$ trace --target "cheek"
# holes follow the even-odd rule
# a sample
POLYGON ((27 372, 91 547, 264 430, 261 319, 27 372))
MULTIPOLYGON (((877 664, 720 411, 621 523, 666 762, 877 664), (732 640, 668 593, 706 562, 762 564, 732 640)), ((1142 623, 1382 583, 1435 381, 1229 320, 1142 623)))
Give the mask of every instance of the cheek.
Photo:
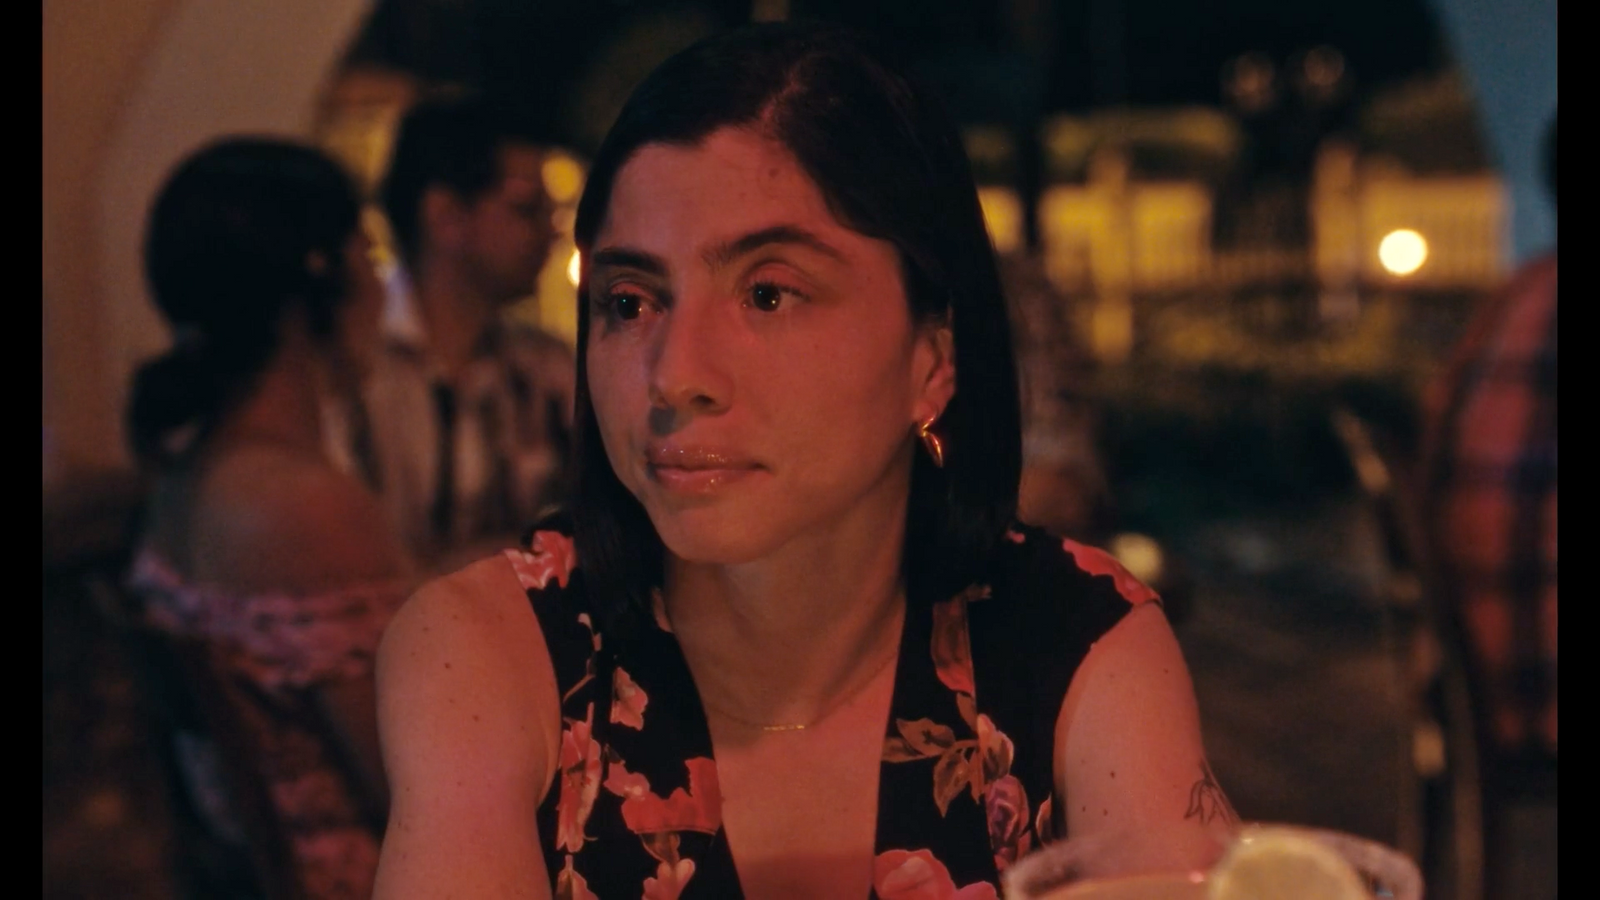
POLYGON ((607 342, 592 342, 586 354, 587 378, 591 400, 602 437, 610 454, 619 448, 618 443, 626 432, 640 398, 647 396, 634 374, 637 368, 628 354, 607 342))
POLYGON ((854 340, 832 342, 807 350, 808 364, 803 372, 782 373, 777 376, 788 383, 783 391, 797 398, 804 397, 811 413, 836 419, 841 426, 845 420, 855 423, 880 419, 898 421, 907 405, 911 355, 897 342, 888 342, 872 335, 871 329, 861 329, 854 340))
POLYGON ((836 344, 788 357, 787 364, 773 365, 765 394, 771 405, 768 416, 791 448, 806 448, 790 460, 807 474, 805 478, 831 482, 847 471, 868 479, 895 458, 909 432, 909 356, 880 342, 855 340, 846 345, 836 344))

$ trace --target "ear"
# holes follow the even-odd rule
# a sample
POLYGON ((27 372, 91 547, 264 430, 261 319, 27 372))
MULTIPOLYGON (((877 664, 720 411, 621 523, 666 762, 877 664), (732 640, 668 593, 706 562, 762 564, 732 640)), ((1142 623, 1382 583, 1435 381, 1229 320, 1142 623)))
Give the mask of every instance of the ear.
POLYGON ((955 391, 957 375, 955 365, 953 332, 947 319, 918 327, 913 355, 913 425, 941 416, 955 391))
POLYGON ((435 251, 450 251, 462 246, 465 240, 468 212, 467 206, 459 195, 447 187, 435 184, 424 190, 420 206, 420 234, 422 247, 435 251))

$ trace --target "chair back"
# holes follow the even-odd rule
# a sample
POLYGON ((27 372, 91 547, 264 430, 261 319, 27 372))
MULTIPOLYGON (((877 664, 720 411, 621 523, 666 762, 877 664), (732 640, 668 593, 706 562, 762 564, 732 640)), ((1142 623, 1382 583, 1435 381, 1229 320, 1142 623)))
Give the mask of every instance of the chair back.
POLYGON ((1461 631, 1461 623, 1431 544, 1414 462, 1390 433, 1345 407, 1333 411, 1331 421, 1378 523, 1389 575, 1385 620, 1393 654, 1406 683, 1406 717, 1401 737, 1401 785, 1397 845, 1421 862, 1432 895, 1465 900, 1482 900, 1485 889, 1484 853, 1486 849, 1483 774, 1486 725, 1479 679, 1461 631))

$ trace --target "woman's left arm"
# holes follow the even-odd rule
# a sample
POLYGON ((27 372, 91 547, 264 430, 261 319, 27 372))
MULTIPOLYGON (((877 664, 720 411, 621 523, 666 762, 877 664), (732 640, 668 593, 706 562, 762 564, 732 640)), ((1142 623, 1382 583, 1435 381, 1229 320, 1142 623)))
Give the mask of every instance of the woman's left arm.
POLYGON ((1055 779, 1058 796, 1064 804, 1068 837, 1112 836, 1118 858, 1108 864, 1129 873, 1210 867, 1239 819, 1212 773, 1202 743, 1198 711, 1191 681, 1179 645, 1158 603, 1148 602, 1138 605, 1093 646, 1071 682, 1058 719, 1055 734, 1055 779))

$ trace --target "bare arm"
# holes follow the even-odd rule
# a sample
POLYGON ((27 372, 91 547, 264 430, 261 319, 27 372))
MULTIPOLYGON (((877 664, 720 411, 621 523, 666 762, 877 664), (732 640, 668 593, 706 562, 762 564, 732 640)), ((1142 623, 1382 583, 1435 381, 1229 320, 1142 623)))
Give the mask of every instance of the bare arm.
POLYGON ((374 892, 380 900, 445 897, 550 898, 549 882, 535 822, 536 811, 557 769, 560 734, 559 702, 554 674, 536 617, 506 560, 496 557, 424 586, 393 620, 380 649, 377 674, 379 730, 392 793, 391 811, 374 892))
POLYGON ((1127 873, 1210 867, 1238 819, 1206 762, 1192 684, 1177 642, 1158 604, 1146 603, 1133 610, 1092 648, 1068 690, 1056 728, 1056 794, 1064 799, 1068 834, 1074 836, 1113 835, 1118 857, 1107 864, 1127 873))

